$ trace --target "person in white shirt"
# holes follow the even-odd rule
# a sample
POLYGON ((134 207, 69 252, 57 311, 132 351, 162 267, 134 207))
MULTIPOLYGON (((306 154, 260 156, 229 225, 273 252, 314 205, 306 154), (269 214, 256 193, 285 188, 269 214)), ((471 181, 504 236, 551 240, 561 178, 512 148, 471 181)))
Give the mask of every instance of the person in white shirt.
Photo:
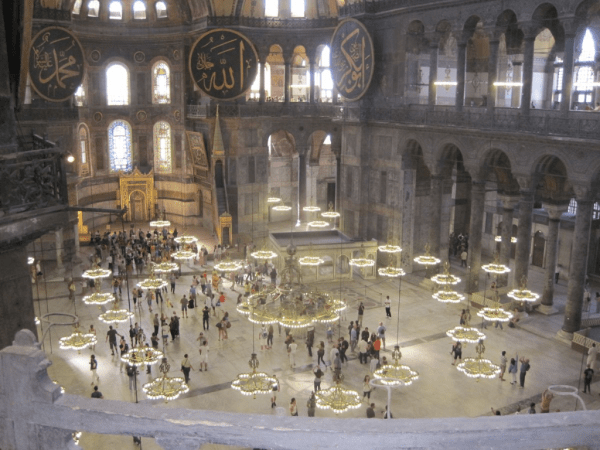
POLYGON ((288 353, 290 364, 290 368, 292 368, 296 366, 295 361, 295 356, 297 349, 297 345, 293 339, 292 339, 291 343, 288 346, 288 353))
POLYGON ((387 318, 391 318, 391 301, 389 297, 390 296, 386 296, 386 300, 384 302, 385 309, 386 315, 387 318))

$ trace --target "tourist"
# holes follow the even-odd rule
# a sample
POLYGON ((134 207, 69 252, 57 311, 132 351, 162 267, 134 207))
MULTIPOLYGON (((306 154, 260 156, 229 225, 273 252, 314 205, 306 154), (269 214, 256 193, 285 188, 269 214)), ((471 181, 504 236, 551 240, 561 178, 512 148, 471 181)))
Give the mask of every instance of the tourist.
POLYGON ((501 355, 500 364, 500 370, 499 378, 501 381, 505 381, 503 377, 506 370, 507 362, 506 351, 502 351, 501 355))
POLYGON ((591 382, 593 378, 594 372, 594 370, 592 369, 590 364, 588 364, 586 369, 584 371, 584 388, 583 392, 591 394, 591 382))
POLYGON ((364 305, 362 301, 359 303, 358 310, 358 316, 357 323, 359 327, 362 327, 362 323, 364 312, 364 305))
POLYGON ((387 318, 391 318, 391 301, 389 297, 390 296, 386 296, 384 303, 386 315, 387 318))
POLYGON ((182 316, 184 318, 188 318, 188 313, 187 315, 189 302, 185 294, 180 301, 181 306, 182 316))
POLYGON ((189 359, 188 354, 184 354, 184 357, 181 363, 181 371, 183 372, 186 384, 187 383, 189 383, 190 379, 190 371, 194 369, 193 368, 189 359))
MULTIPOLYGON (((121 338, 119 346, 121 358, 126 354, 129 350, 129 347, 126 341, 122 335, 121 338)), ((125 362, 121 359, 120 366, 120 373, 122 373, 125 362)))
POLYGON ((530 402, 530 407, 528 411, 528 414, 536 414, 535 404, 533 401, 531 404, 530 402))
POLYGON ((117 348, 117 341, 116 336, 118 336, 123 337, 115 330, 114 330, 112 326, 109 326, 109 330, 107 334, 105 342, 108 340, 112 355, 116 354, 114 352, 117 348))
POLYGON ((520 374, 520 388, 524 388, 525 379, 527 371, 531 368, 530 367, 529 359, 522 357, 521 356, 520 363, 521 361, 520 374))
POLYGON ((307 405, 308 417, 313 417, 315 416, 316 402, 315 391, 311 392, 310 396, 307 402, 307 405))
POLYGON ((98 363, 95 357, 95 355, 91 355, 90 362, 89 362, 91 373, 91 385, 94 385, 95 383, 99 383, 99 377, 97 374, 98 363))
POLYGON ((279 389, 281 389, 279 381, 276 376, 275 374, 273 377, 275 381, 272 386, 272 390, 273 394, 271 398, 271 408, 277 407, 276 406, 277 393, 281 390, 279 389))
POLYGON ((291 416, 298 416, 298 412, 295 398, 292 398, 290 404, 290 412, 291 416))
POLYGON ((104 399, 103 394, 98 390, 98 386, 94 386, 94 391, 91 395, 91 399, 92 398, 104 399))
POLYGON ((202 344, 199 350, 200 358, 200 371, 202 372, 204 367, 204 371, 208 371, 208 360, 209 350, 208 341, 205 339, 202 343, 202 344))
MULTIPOLYGON (((92 334, 93 336, 97 336, 97 334, 93 324, 90 324, 90 327, 88 331, 88 334, 92 334)), ((95 344, 89 348, 92 349, 90 350, 95 351, 95 344)))
POLYGON ((379 322, 379 326, 377 330, 377 335, 379 339, 380 339, 384 349, 385 351, 385 333, 387 329, 383 324, 382 322, 379 322))
POLYGON ((363 339, 362 338, 358 344, 359 360, 360 364, 365 364, 367 363, 368 351, 369 344, 363 339))
POLYGON ((373 403, 371 403, 369 407, 366 410, 366 417, 369 418, 375 418, 375 404, 373 403))
POLYGON ((295 360, 295 356, 297 349, 297 345, 293 339, 292 339, 290 344, 289 345, 287 350, 288 352, 289 361, 290 365, 290 368, 294 368, 296 365, 295 360))
POLYGON ((588 355, 586 363, 586 365, 588 365, 593 369, 597 368, 596 367, 596 362, 597 358, 598 350, 595 343, 592 343, 592 345, 589 349, 588 351, 588 355))
POLYGON ((371 390, 372 392, 372 387, 370 384, 370 376, 366 375, 363 380, 363 399, 364 401, 365 397, 369 399, 370 401, 371 390))
POLYGON ((454 354, 452 365, 455 365, 457 359, 461 360, 462 362, 462 346, 461 342, 454 342, 450 353, 451 355, 454 354))
POLYGON ((511 385, 515 385, 517 382, 517 378, 516 378, 518 370, 517 363, 515 358, 511 358, 510 365, 508 370, 512 377, 511 385))
POLYGON ((323 374, 319 365, 315 365, 317 366, 313 369, 313 373, 315 374, 314 383, 314 390, 315 392, 321 390, 321 378, 323 374))
POLYGON ((548 389, 547 389, 543 392, 542 396, 540 408, 540 412, 543 413, 549 413, 550 411, 550 404, 551 402, 554 397, 553 393, 548 389))

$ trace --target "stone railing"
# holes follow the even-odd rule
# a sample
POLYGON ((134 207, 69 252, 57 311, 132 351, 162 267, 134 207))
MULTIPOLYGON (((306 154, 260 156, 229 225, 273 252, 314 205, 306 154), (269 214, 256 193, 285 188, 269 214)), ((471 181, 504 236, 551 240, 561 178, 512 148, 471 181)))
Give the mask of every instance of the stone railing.
POLYGON ((162 448, 170 450, 195 450, 205 442, 254 448, 289 449, 337 449, 346 440, 359 448, 438 448, 455 449, 474 448, 521 449, 560 448, 580 446, 595 449, 600 448, 599 431, 600 411, 593 411, 496 417, 425 419, 375 420, 292 417, 156 407, 120 401, 90 399, 62 393, 60 387, 49 379, 46 369, 51 364, 30 331, 24 330, 17 333, 13 345, 0 351, 0 448, 15 450, 42 448, 46 450, 77 449, 70 436, 75 431, 115 435, 153 437, 162 448))
POLYGON ((28 150, 0 156, 0 210, 5 214, 18 213, 35 209, 45 208, 60 205, 68 204, 66 176, 63 164, 63 151, 56 148, 48 148, 47 142, 34 135, 32 139, 22 144, 26 147, 35 148, 35 150, 28 150))
POLYGON ((220 16, 216 17, 210 17, 206 19, 209 26, 241 26, 259 28, 271 28, 294 29, 334 28, 338 22, 337 17, 310 19, 301 18, 293 19, 267 18, 239 17, 233 16, 220 16))
MULTIPOLYGON (((241 104, 223 104, 219 105, 219 115, 223 117, 273 117, 290 116, 299 117, 303 116, 310 117, 316 117, 333 118, 339 109, 339 105, 334 105, 330 103, 316 103, 312 104, 299 102, 286 104, 282 102, 266 102, 262 104, 255 102, 241 104)), ((191 119, 200 118, 214 117, 216 113, 216 105, 187 105, 187 117, 191 119)))

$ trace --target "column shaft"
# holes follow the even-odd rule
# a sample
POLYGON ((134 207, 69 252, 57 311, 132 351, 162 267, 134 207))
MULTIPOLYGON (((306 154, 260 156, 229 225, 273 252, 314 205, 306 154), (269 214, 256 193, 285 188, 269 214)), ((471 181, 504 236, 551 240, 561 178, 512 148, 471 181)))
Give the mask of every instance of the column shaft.
POLYGON ((581 323, 582 310, 584 286, 586 274, 593 204, 593 201, 582 201, 578 200, 572 251, 571 255, 566 306, 562 331, 565 333, 571 334, 580 329, 581 323))
POLYGON ((260 77, 259 98, 259 103, 262 104, 264 103, 266 99, 265 88, 265 62, 261 62, 259 66, 260 73, 260 77))
POLYGON ((284 66, 285 67, 284 80, 284 100, 286 104, 290 104, 290 95, 291 73, 291 64, 287 61, 284 66))
POLYGON ((521 103, 520 108, 523 113, 528 113, 530 109, 531 105, 532 82, 533 74, 533 69, 534 47, 535 38, 529 37, 525 39, 525 45, 523 66, 522 81, 523 85, 522 88, 521 103))
POLYGON ((458 46, 457 65, 457 78, 456 95, 455 104, 456 110, 461 111, 464 104, 465 86, 466 57, 466 43, 464 44, 460 43, 458 46))
POLYGON ((429 106, 433 108, 436 103, 436 87, 435 83, 437 80, 438 53, 438 45, 431 45, 430 50, 430 64, 429 81, 428 102, 429 106))
POLYGON ((306 193, 307 179, 306 160, 306 156, 300 152, 298 160, 298 203, 299 201, 298 210, 298 220, 300 220, 302 208, 306 205, 306 193))
POLYGON ((490 52, 488 66, 488 82, 487 105, 487 109, 488 113, 493 113, 495 109, 495 104, 497 88, 494 84, 497 80, 497 63, 498 55, 499 41, 495 40, 489 42, 490 52))
POLYGON ((533 206, 533 192, 526 191, 522 193, 519 205, 519 218, 516 249, 515 260, 514 281, 517 283, 524 276, 528 275, 529 260, 530 256, 531 244, 532 216, 533 206))
POLYGON ((57 269, 63 269, 63 256, 64 246, 63 231, 64 230, 60 229, 55 231, 55 246, 57 266, 57 269))
POLYGON ((430 253, 436 257, 440 257, 440 234, 441 226, 440 228, 442 203, 443 179, 441 176, 432 176, 431 179, 430 204, 430 214, 429 221, 430 225, 429 234, 430 253))
POLYGON ((479 289, 479 280, 481 265, 482 231, 483 221, 483 216, 485 197, 485 181, 483 182, 472 182, 471 197, 471 204, 470 223, 468 247, 468 268, 467 291, 469 293, 477 292, 479 289))
POLYGON ((310 79, 309 102, 311 103, 315 103, 315 64, 314 62, 310 62, 310 79))
POLYGON ((542 305, 549 307, 553 305, 553 301, 555 278, 555 274, 558 252, 558 239, 560 224, 560 218, 550 218, 548 226, 548 234, 546 242, 546 258, 545 277, 544 275, 545 282, 541 302, 542 305))
POLYGON ((574 36, 565 36, 565 41, 563 65, 562 91, 560 108, 563 113, 568 113, 571 107, 572 87, 573 74, 574 56, 574 36))

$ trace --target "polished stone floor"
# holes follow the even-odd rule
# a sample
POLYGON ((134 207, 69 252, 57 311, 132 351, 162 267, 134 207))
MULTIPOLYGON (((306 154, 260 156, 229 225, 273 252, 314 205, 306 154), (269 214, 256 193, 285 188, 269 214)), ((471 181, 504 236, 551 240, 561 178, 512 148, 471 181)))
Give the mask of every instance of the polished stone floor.
MULTIPOLYGON (((555 337, 562 325, 567 283, 563 279, 556 287, 555 304, 560 313, 550 316, 534 313, 516 329, 487 327, 484 355, 497 363, 503 350, 510 356, 517 354, 531 359, 531 364, 524 390, 510 384, 510 375, 506 374, 506 382, 496 379, 479 381, 466 377, 451 364, 451 341, 444 332, 458 324, 462 305, 445 305, 432 299, 431 290, 419 286, 425 274, 422 270, 406 276, 402 281, 400 300, 398 281, 385 279, 363 281, 358 275, 352 280, 318 283, 320 289, 342 294, 350 306, 342 315, 341 329, 336 329, 336 335, 347 333, 348 321, 356 319, 358 302, 363 301, 366 307, 363 325, 374 331, 382 320, 387 327, 387 350, 381 353, 390 359, 394 343, 401 342, 403 362, 420 373, 419 379, 410 386, 393 390, 391 408, 394 418, 469 417, 491 414, 490 408, 500 409, 503 414, 514 413, 520 405, 525 412, 530 402, 536 402, 538 414, 540 395, 550 385, 568 385, 583 388, 581 377, 584 361, 581 355, 555 337), (392 318, 386 320, 383 301, 387 294, 392 300, 392 318)), ((306 415, 306 401, 313 387, 313 368, 316 362, 316 350, 309 358, 301 332, 295 333, 299 344, 295 369, 290 367, 284 343, 285 332, 276 330, 272 350, 261 350, 257 328, 235 311, 236 292, 231 291, 227 281, 224 289, 227 300, 217 312, 219 319, 226 310, 230 313, 232 326, 227 340, 218 340, 216 321, 212 316, 208 336, 210 351, 208 372, 199 372, 197 336, 202 329, 201 311, 189 310, 189 317, 180 319, 181 337, 164 348, 173 372, 180 376, 179 367, 184 353, 190 353, 194 370, 191 374, 190 391, 175 401, 167 403, 146 399, 140 387, 158 374, 156 365, 151 376, 140 370, 137 394, 128 389, 127 374, 121 373, 118 356, 112 356, 105 338, 108 327, 98 319, 99 309, 82 304, 79 283, 75 303, 69 301, 65 277, 80 277, 83 264, 67 272, 56 272, 49 263, 45 269, 46 279, 34 285, 35 307, 40 316, 49 312, 68 312, 78 316, 85 331, 92 323, 98 331, 98 343, 95 349, 78 352, 58 349, 58 339, 71 333, 70 327, 53 327, 43 344, 53 364, 49 369, 50 377, 72 394, 87 396, 91 395, 89 359, 93 352, 99 361, 100 390, 105 398, 124 400, 161 408, 175 407, 264 414, 289 414, 287 407, 292 397, 296 397, 300 415, 306 415), (230 384, 237 374, 248 371, 248 361, 254 348, 258 355, 261 370, 278 375, 282 388, 277 399, 277 408, 271 409, 269 396, 246 397, 231 389, 230 384)), ((82 447, 96 450, 134 447, 130 437, 89 435, 84 433, 81 440, 82 447)), ((175 309, 181 317, 178 300, 189 291, 191 276, 211 268, 190 264, 182 266, 183 276, 177 281, 176 294, 167 296, 176 308, 162 308, 169 317, 175 309)), ((357 356, 349 353, 350 361, 343 366, 344 385, 362 393, 363 377, 370 373, 368 365, 360 365, 357 356)), ((569 411, 581 408, 572 397, 557 397, 552 401, 551 410, 569 411)), ((592 394, 581 394, 588 409, 600 409, 600 383, 593 383, 592 394)), ((135 320, 150 334, 153 326, 147 304, 143 302, 142 311, 136 310, 135 320)), ((380 418, 387 400, 387 391, 375 388, 370 396, 380 418)), ((196 236, 212 250, 215 238, 205 229, 188 229, 188 233, 196 236)), ((543 272, 533 267, 530 271, 530 289, 541 292, 543 272)), ((366 406, 338 417, 365 417, 366 406)), ((316 341, 326 341, 324 325, 316 325, 316 341)), ((464 278, 464 271, 457 260, 452 262, 452 272, 464 278)), ((92 247, 81 247, 80 258, 86 262, 92 247)), ((151 439, 143 439, 143 448, 159 449, 151 439)), ((463 349, 463 356, 475 356, 473 344, 463 349)), ((335 417, 331 411, 317 410, 316 417, 335 417)), ((331 372, 327 371, 321 387, 331 386, 331 372)), ((117 326, 118 333, 128 335, 129 323, 117 326)), ((121 305, 128 307, 127 292, 124 288, 121 305)), ((203 449, 219 449, 224 447, 205 443, 203 449)), ((137 281, 135 277, 130 282, 131 289, 137 281)), ((472 324, 480 324, 474 315, 472 324)), ((110 289, 106 280, 104 290, 110 289)))

